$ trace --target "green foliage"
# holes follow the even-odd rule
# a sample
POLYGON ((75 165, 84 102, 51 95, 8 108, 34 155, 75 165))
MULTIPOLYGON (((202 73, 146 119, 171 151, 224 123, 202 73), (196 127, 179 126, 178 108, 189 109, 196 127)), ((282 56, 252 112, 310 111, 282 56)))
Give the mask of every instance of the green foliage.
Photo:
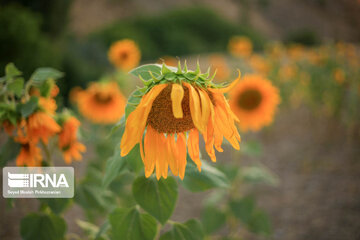
POLYGON ((230 202, 230 207, 232 214, 246 225, 249 230, 255 233, 262 234, 268 237, 271 233, 271 226, 270 221, 266 213, 262 210, 257 208, 254 197, 250 196, 243 197, 244 198, 230 202))
POLYGON ((44 84, 45 81, 49 79, 58 79, 64 76, 64 74, 57 70, 52 68, 39 68, 31 75, 30 79, 33 83, 33 85, 39 87, 44 84))
POLYGON ((256 49, 262 48, 264 42, 262 37, 252 29, 230 23, 210 10, 201 8, 190 8, 192 9, 175 10, 162 15, 152 16, 144 16, 120 21, 113 24, 98 32, 92 34, 91 38, 108 48, 110 44, 120 39, 127 38, 135 40, 140 47, 142 54, 144 60, 156 59, 165 55, 178 56, 208 52, 225 51, 230 37, 237 35, 247 35, 254 43, 256 49))
POLYGON ((21 115, 25 118, 32 114, 36 109, 38 106, 38 97, 34 96, 32 96, 28 101, 23 104, 21 104, 19 108, 20 108, 21 115))
POLYGON ((43 204, 46 205, 50 208, 52 212, 58 215, 62 213, 70 204, 72 202, 71 199, 65 198, 53 198, 49 199, 43 198, 38 200, 43 204))
POLYGON ((20 150, 21 145, 20 144, 15 142, 12 138, 8 138, 7 142, 1 147, 0 154, 0 167, 2 167, 6 166, 7 162, 14 160, 18 154, 20 150))
POLYGON ((24 75, 27 77, 36 67, 45 65, 55 67, 59 67, 61 58, 60 53, 53 46, 54 44, 49 41, 45 35, 40 32, 40 20, 36 15, 22 7, 9 5, 10 6, 0 6, 0 29, 2 29, 0 40, 0 50, 1 54, 0 59, 0 67, 2 70, 9 61, 14 62, 19 68, 23 70, 24 75))
POLYGON ((117 146, 112 157, 110 157, 107 161, 105 169, 105 174, 102 180, 102 185, 103 187, 107 187, 120 173, 124 169, 126 162, 120 155, 120 150, 119 146, 117 146))
POLYGON ((201 217, 201 221, 204 227, 205 232, 208 234, 215 232, 223 226, 226 222, 226 213, 215 206, 207 206, 203 209, 201 217))
POLYGON ((201 224, 198 220, 192 219, 184 223, 173 223, 171 230, 163 234, 160 238, 160 240, 199 240, 204 239, 204 233, 201 224))
POLYGON ((153 216, 159 221, 163 224, 169 219, 171 215, 174 210, 176 202, 178 195, 178 189, 176 181, 173 177, 169 177, 166 179, 162 179, 158 180, 154 177, 147 178, 144 176, 139 177, 134 181, 132 191, 133 191, 133 195, 137 203, 145 210, 153 216))
POLYGON ((321 40, 320 42, 319 36, 313 31, 308 29, 301 29, 288 34, 289 35, 285 38, 285 42, 289 44, 299 44, 307 46, 312 46, 320 44, 321 40))
POLYGON ((61 240, 65 239, 66 225, 64 219, 58 216, 53 214, 37 213, 32 213, 23 218, 20 225, 20 231, 22 239, 27 240, 61 240))
POLYGON ((155 237, 157 230, 157 225, 156 221, 153 217, 148 214, 144 213, 140 213, 137 208, 123 209, 117 208, 110 214, 109 219, 111 226, 111 231, 112 235, 111 238, 115 240, 119 239, 128 240, 151 240, 155 237))
POLYGON ((213 167, 207 163, 203 159, 202 163, 201 172, 199 172, 197 168, 193 162, 189 158, 186 168, 186 172, 183 182, 182 180, 182 185, 187 189, 193 192, 199 192, 214 188, 225 188, 229 187, 229 181, 224 173, 213 167))

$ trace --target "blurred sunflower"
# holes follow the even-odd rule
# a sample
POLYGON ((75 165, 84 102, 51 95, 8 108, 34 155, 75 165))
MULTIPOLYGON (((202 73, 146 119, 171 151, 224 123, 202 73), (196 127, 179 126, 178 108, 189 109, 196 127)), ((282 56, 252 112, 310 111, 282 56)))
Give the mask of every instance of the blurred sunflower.
POLYGON ((203 135, 207 152, 212 161, 216 161, 214 146, 218 151, 222 152, 221 144, 224 136, 235 149, 239 149, 240 136, 234 124, 236 118, 232 112, 223 94, 227 91, 238 81, 240 77, 225 89, 213 84, 208 72, 201 75, 199 65, 196 71, 187 71, 187 66, 182 72, 180 63, 178 69, 174 68, 170 69, 163 65, 160 75, 146 82, 146 86, 142 89, 145 94, 141 96, 141 101, 133 112, 128 116, 120 147, 122 156, 127 155, 136 144, 140 143, 140 150, 142 159, 145 166, 145 176, 149 177, 156 167, 156 178, 167 178, 168 166, 173 174, 183 179, 185 174, 187 152, 200 171, 201 167, 199 148, 199 132, 203 135), (145 132, 144 141, 143 136, 145 132))
POLYGON ((118 121, 123 116, 125 108, 126 100, 122 94, 116 82, 102 82, 98 83, 92 83, 86 90, 78 92, 76 95, 76 101, 79 110, 82 115, 90 120, 95 123, 104 124, 114 123, 118 121))
POLYGON ((270 67, 267 61, 261 56, 257 54, 255 54, 250 57, 250 64, 252 68, 256 71, 256 73, 262 74, 266 76, 269 72, 270 71, 270 67))
POLYGON ((239 126, 243 131, 252 130, 257 131, 262 127, 270 124, 273 120, 275 111, 280 101, 279 92, 277 88, 272 85, 270 81, 264 78, 261 75, 251 74, 245 76, 241 82, 234 87, 230 94, 230 98, 229 103, 232 110, 239 119, 239 126))
POLYGON ((108 55, 110 62, 111 62, 117 67, 122 70, 127 71, 137 66, 139 63, 141 56, 140 52, 138 47, 134 41, 128 39, 124 39, 116 42, 112 44, 109 50, 108 55))
POLYGON ((41 166, 42 160, 41 150, 40 148, 36 146, 37 142, 32 140, 28 137, 21 134, 22 135, 17 137, 16 136, 15 141, 21 144, 21 148, 19 153, 16 159, 16 165, 19 166, 26 166, 30 167, 41 166))
POLYGON ((61 132, 59 134, 59 143, 58 141, 59 148, 62 152, 64 159, 67 164, 71 163, 73 159, 78 161, 82 159, 81 153, 85 152, 86 148, 82 143, 78 142, 77 135, 78 129, 81 124, 80 123, 76 118, 71 116, 66 119, 63 124, 61 132))
POLYGON ((343 70, 340 68, 335 68, 337 69, 333 70, 333 77, 337 83, 341 85, 342 84, 344 83, 345 79, 345 74, 344 70, 343 70))
POLYGON ((27 131, 29 138, 36 142, 40 139, 46 144, 48 143, 48 139, 56 134, 56 133, 60 132, 61 128, 51 116, 45 112, 39 111, 36 112, 32 114, 31 114, 27 120, 27 131))
POLYGON ((230 39, 228 46, 229 51, 233 56, 238 57, 248 57, 252 54, 253 46, 253 45, 251 41, 248 37, 240 36, 235 36, 230 39))

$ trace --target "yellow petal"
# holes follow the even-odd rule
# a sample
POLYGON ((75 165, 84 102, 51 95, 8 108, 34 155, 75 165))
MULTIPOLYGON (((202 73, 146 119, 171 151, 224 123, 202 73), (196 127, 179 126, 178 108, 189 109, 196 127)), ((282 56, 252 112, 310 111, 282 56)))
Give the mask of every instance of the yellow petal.
POLYGON ((241 73, 239 69, 238 72, 238 77, 231 83, 230 84, 230 85, 224 88, 216 89, 218 92, 225 93, 229 91, 234 87, 237 85, 241 78, 241 73))
POLYGON ((172 104, 172 110, 175 118, 183 118, 182 102, 184 95, 184 90, 182 86, 183 85, 176 84, 172 84, 171 98, 172 104))
POLYGON ((193 122, 196 128, 202 133, 205 131, 205 128, 202 123, 201 114, 201 109, 199 95, 195 89, 189 84, 188 83, 184 83, 184 84, 189 90, 189 95, 190 111, 193 122))
POLYGON ((209 97, 207 95, 203 90, 199 89, 198 92, 200 97, 201 107, 201 123, 204 129, 205 127, 206 129, 207 123, 208 123, 211 110, 209 109, 211 108, 210 105, 212 105, 212 104, 209 97))
POLYGON ((204 135, 205 147, 207 152, 213 162, 217 162, 216 161, 215 151, 213 147, 214 145, 214 128, 213 123, 212 121, 208 121, 208 125, 205 132, 204 131, 203 137, 204 135))

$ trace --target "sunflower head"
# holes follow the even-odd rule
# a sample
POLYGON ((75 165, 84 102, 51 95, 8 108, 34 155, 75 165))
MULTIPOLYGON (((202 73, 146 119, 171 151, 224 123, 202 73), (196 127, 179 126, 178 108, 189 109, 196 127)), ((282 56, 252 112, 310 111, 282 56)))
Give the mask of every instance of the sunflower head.
POLYGON ((114 123, 118 121, 123 116, 126 99, 122 94, 116 82, 99 82, 97 83, 92 83, 87 89, 83 91, 77 89, 76 96, 72 96, 75 100, 78 106, 78 108, 81 114, 95 123, 104 124, 114 123))
POLYGON ((129 39, 125 39, 116 42, 112 44, 109 50, 108 55, 110 61, 117 67, 122 70, 127 71, 137 66, 139 63, 141 55, 138 47, 135 42, 129 39))
POLYGON ((121 155, 126 156, 136 144, 140 143, 140 151, 145 167, 145 176, 150 176, 156 167, 156 175, 158 179, 162 176, 166 179, 169 166, 174 175, 178 176, 182 179, 185 173, 186 161, 186 151, 201 171, 201 162, 199 156, 199 133, 203 134, 207 152, 212 161, 216 161, 214 146, 218 151, 222 151, 221 144, 224 137, 238 150, 240 137, 234 124, 235 117, 222 93, 234 85, 224 88, 223 85, 215 84, 211 81, 215 75, 210 76, 210 69, 205 73, 201 73, 199 63, 195 71, 188 70, 186 65, 182 68, 179 61, 178 68, 156 65, 144 65, 130 72, 141 78, 145 86, 134 92, 130 98, 126 110, 126 122, 125 131, 121 143, 121 155))
POLYGON ((280 102, 279 92, 277 88, 272 85, 271 82, 260 75, 255 74, 245 75, 244 79, 237 84, 230 93, 230 98, 229 103, 233 111, 239 120, 239 125, 242 130, 251 130, 258 131, 260 128, 269 124, 273 121, 274 114, 277 106, 280 102))

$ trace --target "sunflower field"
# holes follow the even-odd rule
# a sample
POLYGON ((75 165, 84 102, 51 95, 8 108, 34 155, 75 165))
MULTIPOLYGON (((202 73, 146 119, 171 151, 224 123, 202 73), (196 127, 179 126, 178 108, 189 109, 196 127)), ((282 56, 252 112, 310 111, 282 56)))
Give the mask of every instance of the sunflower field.
MULTIPOLYGON (((32 4, 22 1, 0 3, 0 23, 5 33, 0 38, 1 47, 0 65, 2 69, 0 81, 0 160, 4 193, 7 176, 4 167, 72 167, 74 171, 74 198, 9 198, 3 193, 0 203, 0 239, 51 240, 185 240, 340 239, 356 239, 359 235, 359 190, 360 91, 360 42, 334 39, 319 40, 310 34, 291 35, 281 40, 272 39, 251 26, 249 16, 242 14, 241 23, 223 17, 215 11, 201 7, 177 9, 147 16, 134 14, 127 18, 116 18, 113 22, 82 35, 71 33, 66 24, 77 21, 71 13, 81 1, 54 1, 46 5, 45 1, 37 0, 32 4), (61 27, 54 23, 63 19, 65 24, 61 27)), ((274 1, 234 1, 243 12, 264 8, 274 1)), ((126 3, 109 1, 108 11, 117 6, 126 7, 126 3)))

